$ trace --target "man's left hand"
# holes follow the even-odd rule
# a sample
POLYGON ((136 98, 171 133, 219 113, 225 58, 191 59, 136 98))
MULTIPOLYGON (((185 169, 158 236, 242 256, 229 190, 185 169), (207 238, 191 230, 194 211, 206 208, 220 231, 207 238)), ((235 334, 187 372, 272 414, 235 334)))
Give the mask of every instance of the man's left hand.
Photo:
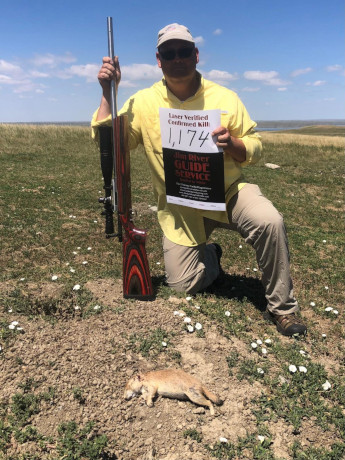
POLYGON ((211 134, 213 136, 217 136, 217 140, 216 145, 224 150, 224 152, 229 154, 234 160, 241 163, 246 160, 246 149, 244 144, 242 140, 235 137, 232 137, 230 133, 226 127, 220 126, 214 130, 211 134))

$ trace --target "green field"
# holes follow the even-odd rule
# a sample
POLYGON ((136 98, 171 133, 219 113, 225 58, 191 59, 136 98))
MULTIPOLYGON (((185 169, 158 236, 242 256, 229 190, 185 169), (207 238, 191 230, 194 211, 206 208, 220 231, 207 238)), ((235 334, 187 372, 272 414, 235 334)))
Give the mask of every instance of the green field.
MULTIPOLYGON (((295 136, 276 143, 272 132, 264 142, 264 158, 259 164, 244 171, 247 180, 258 184, 264 193, 283 214, 288 231, 295 293, 308 326, 307 338, 289 339, 280 337, 263 318, 264 300, 253 250, 245 245, 239 235, 217 230, 211 237, 223 247, 222 265, 229 279, 229 289, 197 296, 193 301, 200 305, 199 311, 184 309, 197 320, 212 325, 225 340, 238 344, 238 349, 226 355, 226 372, 236 385, 259 384, 263 391, 252 399, 248 407, 253 426, 244 437, 226 444, 215 441, 212 445, 202 439, 200 428, 204 422, 195 416, 195 427, 180 432, 181 442, 189 442, 201 449, 205 458, 236 459, 280 459, 337 460, 345 457, 344 266, 344 222, 343 171, 344 149, 332 136, 344 136, 344 128, 326 127, 307 127, 293 133, 327 136, 325 143, 300 144, 295 136), (250 350, 250 342, 269 333, 274 342, 266 360, 250 350), (284 456, 275 449, 283 426, 290 433, 284 456), (307 374, 289 372, 290 363, 308 368, 307 374), (301 437, 306 426, 313 436, 313 442, 301 442, 301 437), (275 163, 281 167, 275 170, 265 167, 265 163, 275 163), (331 389, 326 391, 321 385, 330 381, 331 389), (257 365, 265 371, 263 376, 257 373, 257 365), (230 317, 224 317, 224 309, 232 312, 230 317), (251 358, 239 352, 242 346, 251 358), (257 435, 265 437, 261 443, 257 443, 257 435), (326 433, 327 444, 319 433, 326 433)), ((85 427, 85 416, 75 421, 80 425, 61 425, 56 421, 55 435, 49 438, 38 430, 38 421, 50 400, 49 412, 59 405, 59 397, 50 392, 41 392, 42 381, 28 375, 22 365, 21 340, 29 340, 30 333, 7 327, 15 320, 24 322, 34 338, 46 322, 53 329, 76 321, 76 305, 80 310, 79 323, 92 321, 92 309, 97 300, 90 290, 73 291, 73 286, 121 278, 121 243, 105 239, 102 208, 98 201, 103 186, 97 147, 90 138, 90 129, 80 127, 30 126, 0 125, 0 218, 1 259, 0 264, 0 378, 3 384, 10 382, 15 368, 17 381, 21 376, 22 386, 0 396, 0 459, 14 460, 37 459, 117 458, 113 452, 128 441, 102 434, 103 420, 97 420, 100 436, 91 436, 85 427)), ((173 293, 164 285, 164 264, 161 243, 161 231, 151 207, 155 206, 148 167, 141 148, 132 153, 132 201, 137 212, 136 225, 149 230, 147 251, 158 302, 165 304, 173 293)), ((128 335, 128 347, 135 356, 143 354, 145 360, 154 364, 157 357, 151 352, 160 335, 154 335, 146 322, 136 334, 128 335), (145 356, 137 342, 141 340, 141 334, 158 338, 145 343, 145 356)), ((133 301, 124 301, 119 295, 117 308, 112 310, 103 305, 100 314, 123 315, 133 307, 133 301)), ((82 392, 74 387, 72 399, 81 403, 82 392)), ((174 337, 177 342, 186 331, 181 329, 174 337)), ((60 382, 53 385, 58 395, 60 382)), ((200 332, 198 340, 207 340, 200 332)))
POLYGON ((309 126, 303 127, 296 129, 285 129, 278 132, 281 132, 299 134, 311 135, 320 136, 338 136, 345 137, 345 126, 322 125, 318 125, 314 126, 309 126))

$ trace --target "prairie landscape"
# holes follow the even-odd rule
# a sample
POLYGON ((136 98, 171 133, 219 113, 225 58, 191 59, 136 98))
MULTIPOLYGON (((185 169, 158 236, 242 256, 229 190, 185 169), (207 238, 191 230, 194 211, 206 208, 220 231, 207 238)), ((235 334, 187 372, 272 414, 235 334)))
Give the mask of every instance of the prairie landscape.
POLYGON ((84 459, 163 460, 257 459, 262 460, 338 460, 345 457, 344 254, 344 221, 343 170, 345 129, 326 126, 308 127, 290 132, 261 132, 265 156, 257 165, 244 169, 246 180, 257 184, 283 215, 288 230, 294 288, 309 333, 304 337, 282 337, 265 317, 265 299, 253 250, 236 234, 218 230, 211 237, 223 247, 222 267, 225 273, 223 282, 211 292, 189 296, 174 293, 165 283, 160 229, 157 221, 149 171, 142 148, 131 153, 132 193, 136 225, 149 231, 147 250, 156 297, 150 302, 127 300, 122 297, 122 258, 121 243, 104 237, 104 221, 98 201, 103 185, 97 147, 91 139, 89 127, 15 125, 0 125, 0 234, 1 238, 0 281, 0 460, 84 459), (198 378, 224 401, 211 417, 209 410, 186 401, 158 397, 151 409, 139 397, 128 401, 122 397, 126 382, 137 373, 166 368, 180 368, 198 378), (276 169, 267 168, 266 164, 278 165, 276 169))

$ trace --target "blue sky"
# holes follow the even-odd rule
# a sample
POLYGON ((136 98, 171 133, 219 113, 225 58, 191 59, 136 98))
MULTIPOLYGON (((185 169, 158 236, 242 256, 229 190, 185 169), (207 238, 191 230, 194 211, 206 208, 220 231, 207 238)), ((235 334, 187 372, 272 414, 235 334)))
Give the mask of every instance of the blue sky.
POLYGON ((103 57, 107 52, 106 16, 113 16, 115 51, 119 55, 122 68, 122 79, 118 99, 119 106, 134 92, 150 85, 161 78, 161 72, 156 66, 155 47, 158 30, 169 23, 177 22, 188 26, 198 45, 200 56, 199 70, 205 77, 218 82, 237 92, 254 120, 321 119, 344 119, 344 0, 264 0, 210 1, 176 0, 172 2, 127 0, 97 1, 81 0, 0 0, 0 122, 35 122, 88 121, 100 100, 100 87, 96 77, 103 57))

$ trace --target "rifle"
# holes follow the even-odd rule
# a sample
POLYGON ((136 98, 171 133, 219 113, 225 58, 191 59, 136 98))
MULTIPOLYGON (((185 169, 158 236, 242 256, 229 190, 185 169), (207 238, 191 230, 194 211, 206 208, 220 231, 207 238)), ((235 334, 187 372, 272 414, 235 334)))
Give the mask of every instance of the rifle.
MULTIPOLYGON (((105 197, 99 198, 99 202, 104 203, 104 209, 102 213, 105 217, 105 228, 106 238, 117 237, 122 244, 123 252, 123 294, 125 298, 131 298, 139 300, 153 300, 154 296, 145 246, 147 232, 134 227, 131 197, 130 160, 130 154, 128 146, 128 120, 126 115, 117 116, 117 106, 115 80, 110 82, 111 98, 112 127, 99 127, 101 169, 104 181, 105 197), (117 233, 114 232, 114 213, 117 213, 117 233)), ((108 47, 109 56, 113 59, 114 55, 112 17, 107 17, 108 47)))

